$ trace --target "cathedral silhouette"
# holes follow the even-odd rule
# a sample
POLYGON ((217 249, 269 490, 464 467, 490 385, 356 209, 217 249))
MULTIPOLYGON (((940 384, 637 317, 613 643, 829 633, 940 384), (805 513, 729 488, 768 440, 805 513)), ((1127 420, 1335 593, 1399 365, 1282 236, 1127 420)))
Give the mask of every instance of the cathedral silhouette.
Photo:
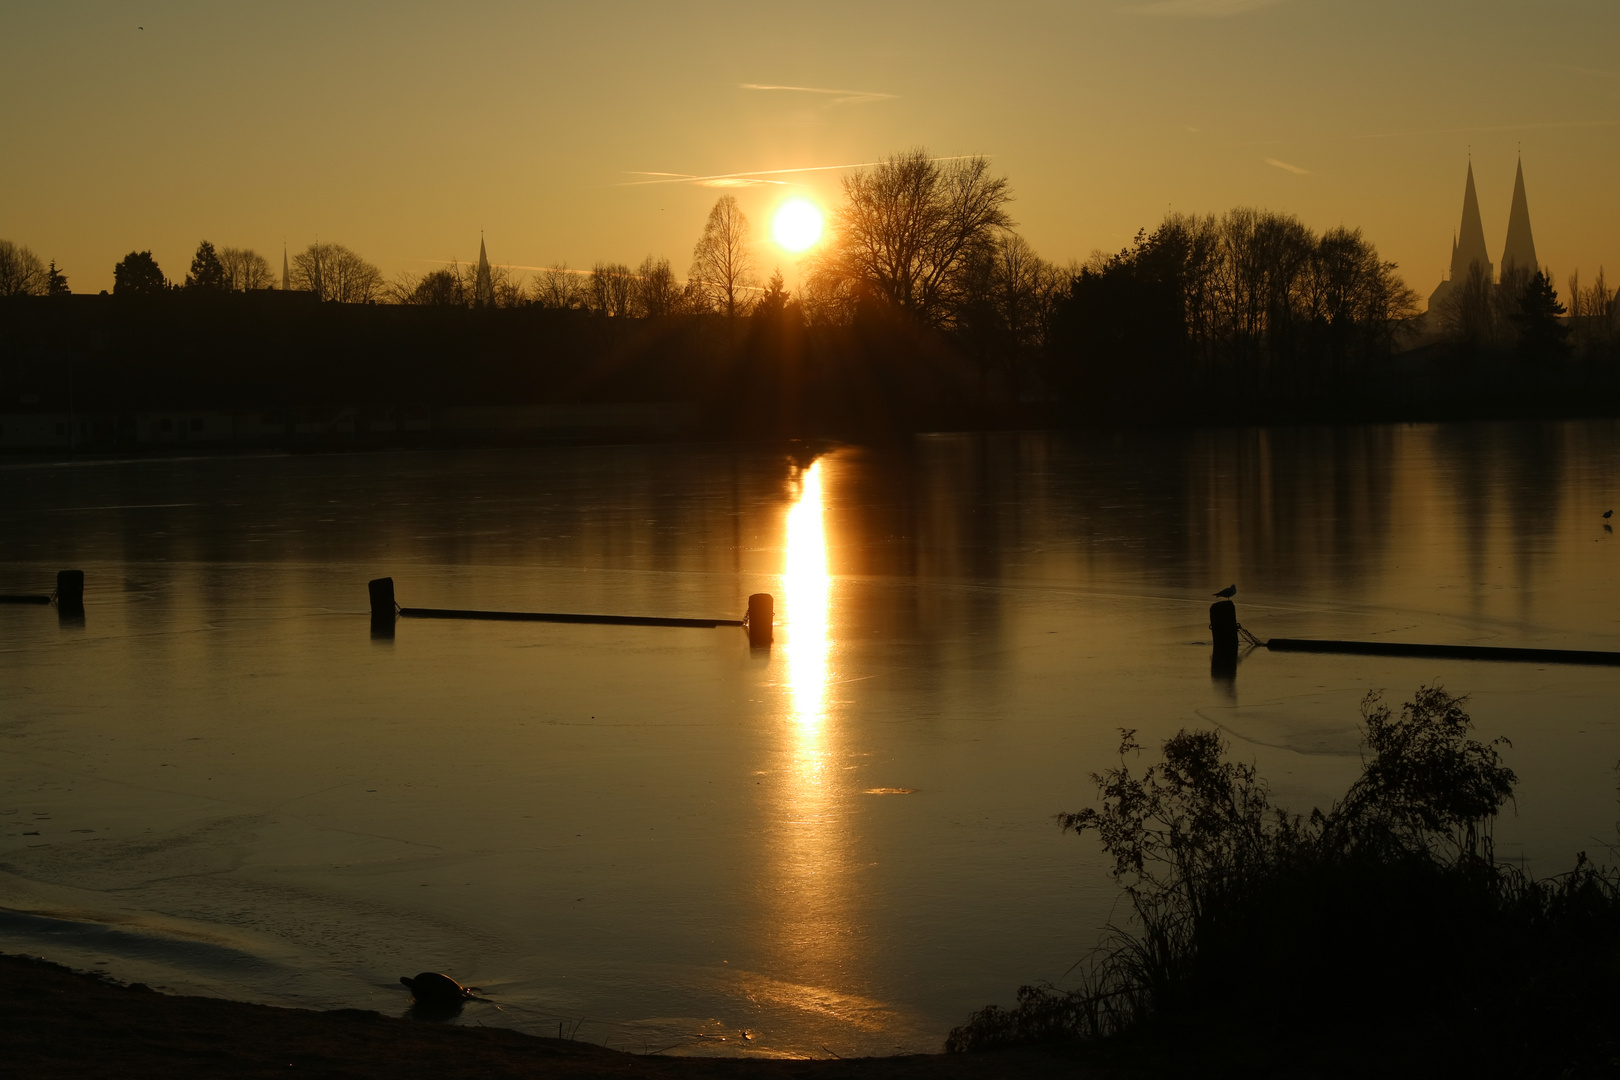
MULTIPOLYGON (((1455 233, 1449 272, 1429 297, 1428 309, 1434 311, 1458 283, 1468 279, 1473 264, 1478 263, 1487 282, 1498 281, 1497 268, 1489 259, 1471 162, 1467 172, 1460 229, 1455 233)), ((1522 164, 1522 159, 1518 165, 1511 206, 1506 240, 1500 266, 1502 279, 1512 276, 1517 269, 1533 274, 1540 269, 1531 228, 1522 164)))

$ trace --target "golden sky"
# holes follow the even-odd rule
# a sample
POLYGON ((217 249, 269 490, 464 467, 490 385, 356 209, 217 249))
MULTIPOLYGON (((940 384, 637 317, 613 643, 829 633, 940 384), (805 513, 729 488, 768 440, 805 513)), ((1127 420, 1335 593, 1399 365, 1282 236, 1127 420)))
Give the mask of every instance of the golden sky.
POLYGON ((170 278, 182 277, 198 240, 260 249, 279 267, 283 239, 294 251, 317 238, 347 244, 392 274, 475 257, 482 228, 492 261, 530 267, 668 256, 682 277, 710 204, 730 189, 756 224, 763 270, 794 259, 765 241, 770 210, 792 193, 829 203, 837 197, 838 170, 760 177, 791 182, 719 189, 694 182, 635 184, 663 173, 703 176, 850 164, 921 145, 938 155, 987 154, 1013 184, 1018 227, 1045 257, 1061 262, 1120 246, 1170 208, 1207 213, 1243 204, 1296 213, 1310 226, 1359 225, 1425 297, 1447 267, 1471 147, 1491 257, 1503 246, 1516 151, 1522 146, 1537 251, 1561 283, 1577 266, 1587 280, 1601 262, 1620 279, 1620 5, 1613 0, 1524 3, 1437 0, 1150 0, 767 4, 747 3, 148 3, 9 3, 0 8, 0 147, 0 234, 58 262, 76 292, 111 288, 113 263, 130 250, 151 248, 170 278))

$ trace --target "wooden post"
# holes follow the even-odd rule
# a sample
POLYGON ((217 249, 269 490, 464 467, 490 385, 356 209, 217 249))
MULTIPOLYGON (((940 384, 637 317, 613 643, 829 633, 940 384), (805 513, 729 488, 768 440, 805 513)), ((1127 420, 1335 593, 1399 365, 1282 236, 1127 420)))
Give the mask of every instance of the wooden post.
POLYGON ((751 595, 748 602, 747 625, 750 644, 756 647, 769 646, 773 640, 774 602, 772 594, 760 593, 751 595))
POLYGON ((1238 645, 1238 625, 1234 602, 1228 600, 1221 600, 1211 605, 1209 626, 1213 634, 1213 645, 1217 652, 1236 652, 1238 645))
POLYGON ((56 596, 59 607, 81 608, 83 604, 84 582, 84 572, 79 570, 61 570, 57 576, 56 596))
POLYGON ((396 610, 393 581, 391 576, 372 580, 368 584, 371 609, 371 635, 373 639, 392 640, 395 634, 396 610))
POLYGON ((393 579, 389 577, 370 580, 368 586, 372 619, 387 618, 390 622, 395 618, 396 608, 393 579))

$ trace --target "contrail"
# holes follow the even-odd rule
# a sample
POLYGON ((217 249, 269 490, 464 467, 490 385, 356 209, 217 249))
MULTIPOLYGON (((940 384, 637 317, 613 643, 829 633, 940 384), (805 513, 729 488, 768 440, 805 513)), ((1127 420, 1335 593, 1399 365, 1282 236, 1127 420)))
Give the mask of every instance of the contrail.
POLYGON ((1299 175, 1312 175, 1310 171, 1282 161, 1272 158, 1265 158, 1265 163, 1292 173, 1299 175))
POLYGON ((762 91, 781 91, 833 96, 837 99, 831 104, 861 103, 873 101, 896 99, 898 95, 888 93, 813 87, 765 84, 738 84, 740 89, 762 91))
MULTIPOLYGON (((629 174, 656 177, 648 180, 622 182, 612 186, 638 186, 675 183, 688 183, 712 185, 717 182, 732 181, 759 183, 789 183, 784 181, 753 179, 760 177, 872 167, 883 163, 874 161, 869 162, 772 170, 748 171, 702 176, 664 172, 629 170, 629 174)), ((970 159, 973 155, 953 156, 930 158, 929 161, 949 161, 970 159)))

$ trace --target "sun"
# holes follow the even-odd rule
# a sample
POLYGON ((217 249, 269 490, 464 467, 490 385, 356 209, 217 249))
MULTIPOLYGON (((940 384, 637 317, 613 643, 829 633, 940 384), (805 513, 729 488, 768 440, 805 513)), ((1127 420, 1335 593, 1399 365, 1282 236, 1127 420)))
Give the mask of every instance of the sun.
POLYGON ((798 252, 806 250, 817 242, 823 230, 823 220, 821 212, 812 203, 802 199, 793 199, 783 204, 774 215, 772 230, 775 241, 782 247, 790 251, 798 252))

